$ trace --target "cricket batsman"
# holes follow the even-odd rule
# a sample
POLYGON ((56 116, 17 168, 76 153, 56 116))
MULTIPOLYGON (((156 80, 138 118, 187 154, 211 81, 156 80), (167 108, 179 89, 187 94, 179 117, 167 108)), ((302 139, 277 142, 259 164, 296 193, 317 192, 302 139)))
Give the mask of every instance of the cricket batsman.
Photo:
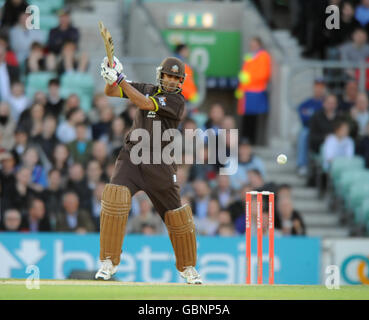
MULTIPOLYGON (((114 68, 109 66, 108 60, 106 56, 101 65, 101 75, 106 83, 105 94, 114 97, 127 98, 139 108, 130 131, 127 135, 123 146, 116 160, 115 167, 110 182, 105 187, 102 195, 100 221, 100 253, 101 267, 95 275, 96 279, 109 280, 115 273, 119 264, 128 216, 131 206, 131 197, 137 192, 142 190, 147 194, 166 225, 176 259, 176 268, 188 284, 202 284, 201 278, 196 270, 197 248, 194 222, 190 205, 182 205, 179 192, 179 186, 176 181, 176 164, 168 165, 163 162, 159 164, 135 164, 131 161, 130 152, 134 145, 139 142, 129 138, 135 129, 145 129, 150 135, 150 139, 153 135, 153 121, 161 121, 162 132, 168 129, 177 129, 183 115, 185 106, 185 100, 181 92, 185 76, 185 65, 178 58, 172 57, 165 58, 156 71, 157 85, 129 82, 123 72, 123 66, 115 56, 114 58, 114 68)), ((154 152, 151 143, 150 152, 154 152)), ((159 149, 163 148, 163 143, 159 149)))

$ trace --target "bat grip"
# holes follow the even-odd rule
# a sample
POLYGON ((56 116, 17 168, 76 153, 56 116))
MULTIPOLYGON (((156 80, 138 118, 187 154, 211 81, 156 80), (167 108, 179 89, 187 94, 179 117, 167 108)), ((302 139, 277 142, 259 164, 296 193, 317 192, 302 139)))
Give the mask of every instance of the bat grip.
POLYGON ((113 67, 110 66, 110 62, 108 62, 108 67, 113 68, 115 68, 116 64, 115 60, 114 62, 113 60, 113 67))

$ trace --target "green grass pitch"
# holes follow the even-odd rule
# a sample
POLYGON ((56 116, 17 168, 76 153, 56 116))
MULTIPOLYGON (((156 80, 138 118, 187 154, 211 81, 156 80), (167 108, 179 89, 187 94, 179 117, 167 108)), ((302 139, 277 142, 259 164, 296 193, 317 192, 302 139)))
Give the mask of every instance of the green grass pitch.
POLYGON ((219 285, 213 284, 195 285, 179 284, 139 283, 110 282, 82 280, 40 280, 40 289, 27 289, 25 280, 8 280, 0 280, 0 300, 30 300, 41 300, 45 299, 50 300, 107 300, 210 300, 215 300, 219 299, 228 300, 242 300, 287 299, 300 300, 298 299, 331 300, 352 299, 369 300, 369 286, 341 286, 340 289, 328 289, 324 286, 275 285, 219 285))

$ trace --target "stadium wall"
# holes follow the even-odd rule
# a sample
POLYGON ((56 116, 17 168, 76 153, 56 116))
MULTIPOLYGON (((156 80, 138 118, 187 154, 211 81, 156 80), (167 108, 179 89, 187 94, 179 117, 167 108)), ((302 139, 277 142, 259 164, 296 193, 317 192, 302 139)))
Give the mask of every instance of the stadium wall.
POLYGON ((328 273, 327 266, 337 266, 340 271, 340 284, 344 285, 369 284, 369 238, 352 238, 350 239, 327 239, 322 242, 322 281, 324 284, 324 280, 328 273))
MULTIPOLYGON (((73 270, 93 271, 98 269, 99 251, 99 234, 93 234, 79 235, 58 233, 34 234, 14 233, 16 234, 0 234, 0 278, 27 278, 26 269, 28 265, 36 265, 40 269, 40 279, 67 279, 73 270)), ((173 252, 169 239, 166 235, 153 236, 128 235, 124 241, 122 261, 115 278, 121 281, 152 282, 182 282, 176 269, 173 252)), ((197 267, 206 283, 219 283, 242 284, 245 280, 245 240, 244 236, 230 237, 208 237, 198 236, 198 258, 197 267)), ((320 284, 320 272, 321 242, 319 238, 297 237, 275 237, 275 284, 320 284)), ((263 271, 265 284, 268 280, 268 242, 266 237, 264 241, 263 271)), ((252 280, 256 283, 256 239, 252 240, 252 280)))
POLYGON ((155 26, 150 16, 142 5, 135 2, 131 3, 129 19, 130 19, 128 37, 128 55, 132 57, 140 57, 141 63, 135 64, 134 69, 139 81, 144 81, 148 83, 156 83, 156 68, 162 60, 164 58, 171 55, 169 49, 163 40, 158 30, 155 26), (137 35, 141 35, 138 40, 137 35), (147 63, 143 63, 146 59, 147 63))

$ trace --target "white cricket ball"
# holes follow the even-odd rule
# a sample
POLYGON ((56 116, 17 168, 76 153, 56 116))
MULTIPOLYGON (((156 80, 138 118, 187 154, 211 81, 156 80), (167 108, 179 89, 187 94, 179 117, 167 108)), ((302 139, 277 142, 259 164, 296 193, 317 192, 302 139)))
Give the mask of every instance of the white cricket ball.
POLYGON ((277 159, 277 163, 280 164, 286 164, 287 162, 287 156, 283 154, 279 154, 281 155, 278 155, 277 159))

